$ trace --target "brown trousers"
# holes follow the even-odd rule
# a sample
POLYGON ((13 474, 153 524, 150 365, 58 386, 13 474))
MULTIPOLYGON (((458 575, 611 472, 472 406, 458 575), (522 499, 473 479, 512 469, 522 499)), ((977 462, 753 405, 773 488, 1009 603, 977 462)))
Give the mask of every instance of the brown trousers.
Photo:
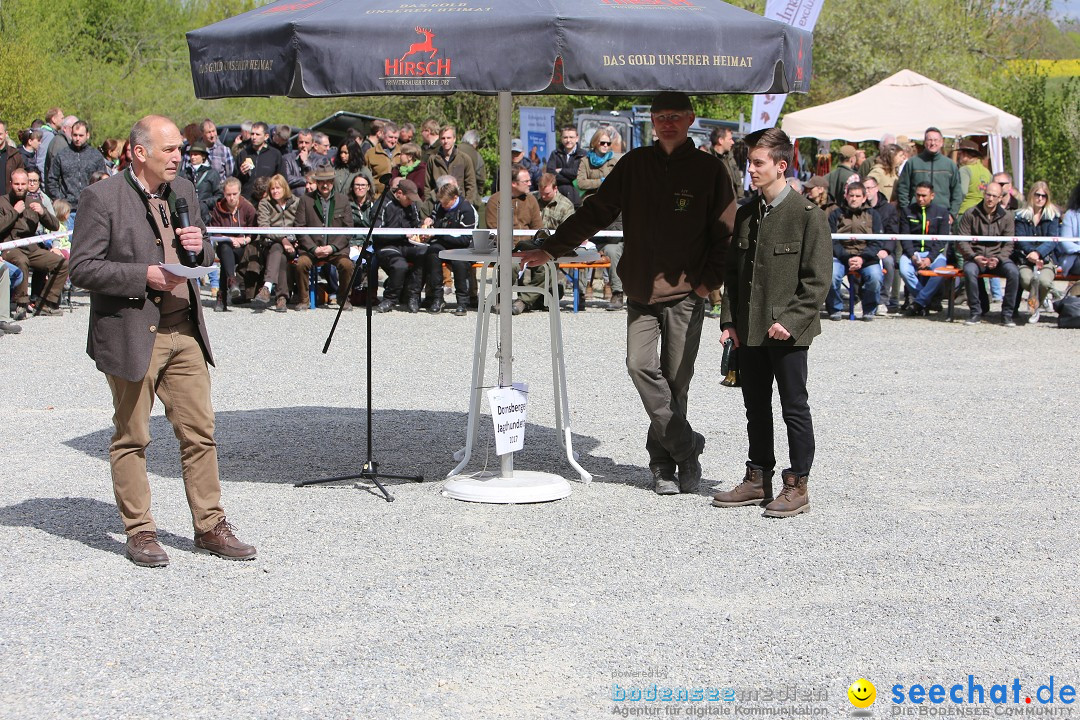
POLYGON ((110 462, 115 499, 128 536, 141 531, 156 531, 156 525, 150 512, 151 492, 146 470, 146 448, 150 443, 150 416, 155 394, 161 399, 168 419, 180 444, 182 474, 195 533, 204 533, 214 528, 225 517, 220 501, 220 486, 214 428, 214 415, 210 399, 210 380, 204 356, 193 323, 187 321, 175 327, 159 327, 148 371, 141 381, 132 382, 106 374, 113 398, 115 431, 110 446, 110 462))
MULTIPOLYGON (((350 286, 355 265, 346 252, 327 256, 324 260, 338 268, 339 303, 343 303, 347 299, 347 291, 350 286)), ((310 273, 314 260, 312 256, 305 252, 301 252, 296 262, 297 284, 297 291, 302 301, 308 298, 310 282, 310 273)))
POLYGON ((58 304, 68 275, 68 261, 62 256, 36 245, 31 245, 11 249, 3 252, 3 259, 19 267, 23 274, 23 281, 15 290, 13 298, 16 303, 22 305, 29 303, 30 269, 43 270, 50 274, 47 293, 44 299, 52 304, 58 304))

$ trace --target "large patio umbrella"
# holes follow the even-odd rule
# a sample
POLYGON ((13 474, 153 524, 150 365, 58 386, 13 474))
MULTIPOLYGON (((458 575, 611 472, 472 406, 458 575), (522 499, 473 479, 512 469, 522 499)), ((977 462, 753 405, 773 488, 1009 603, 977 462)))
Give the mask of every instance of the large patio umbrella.
MULTIPOLYGON (((811 75, 811 34, 715 0, 478 0, 409 3, 398 0, 287 0, 262 7, 187 34, 195 92, 199 98, 250 96, 321 97, 386 94, 409 95, 444 94, 462 91, 498 95, 500 177, 510 177, 511 94, 645 94, 674 89, 693 94, 806 92, 811 75)), ((512 375, 511 291, 512 203, 500 203, 498 225, 500 270, 501 382, 510 386, 512 375)), ((501 475, 513 477, 513 455, 501 456, 501 475)))

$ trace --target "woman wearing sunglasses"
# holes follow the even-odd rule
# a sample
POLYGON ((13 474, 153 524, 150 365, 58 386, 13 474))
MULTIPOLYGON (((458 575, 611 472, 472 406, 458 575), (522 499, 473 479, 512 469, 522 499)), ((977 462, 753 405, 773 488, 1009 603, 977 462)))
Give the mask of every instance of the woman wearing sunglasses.
MULTIPOLYGON (((623 154, 612 151, 612 135, 605 129, 601 128, 594 133, 589 144, 589 150, 586 156, 580 160, 577 183, 583 202, 593 195, 611 172, 623 154)), ((598 249, 607 256, 611 264, 609 271, 611 290, 611 298, 608 309, 619 310, 624 306, 623 286, 617 272, 618 263, 622 254, 623 242, 621 237, 593 238, 598 249)), ((611 230, 622 230, 621 215, 606 229, 611 230)), ((582 272, 582 284, 587 282, 582 272)), ((593 270, 598 273, 603 271, 593 270)))
MULTIPOLYGON (((1034 238, 1061 236, 1061 212, 1051 200, 1048 185, 1045 181, 1037 181, 1031 186, 1025 207, 1015 213, 1015 232, 1018 237, 1032 237, 1032 240, 1017 242, 1015 261, 1019 269, 1021 289, 1029 289, 1028 305, 1031 311, 1028 323, 1038 323, 1044 302, 1051 291, 1056 270, 1055 257, 1056 253, 1055 242, 1041 241, 1034 238)), ((1019 292, 1016 300, 1019 307, 1019 292)))

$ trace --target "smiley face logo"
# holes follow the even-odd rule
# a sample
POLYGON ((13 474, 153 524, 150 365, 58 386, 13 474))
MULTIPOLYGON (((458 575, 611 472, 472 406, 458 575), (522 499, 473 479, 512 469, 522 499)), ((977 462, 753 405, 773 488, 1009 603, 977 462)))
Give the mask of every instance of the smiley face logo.
POLYGON ((848 689, 848 696, 849 700, 855 708, 863 709, 867 708, 875 702, 876 698, 876 689, 874 685, 866 679, 860 678, 851 685, 848 689))

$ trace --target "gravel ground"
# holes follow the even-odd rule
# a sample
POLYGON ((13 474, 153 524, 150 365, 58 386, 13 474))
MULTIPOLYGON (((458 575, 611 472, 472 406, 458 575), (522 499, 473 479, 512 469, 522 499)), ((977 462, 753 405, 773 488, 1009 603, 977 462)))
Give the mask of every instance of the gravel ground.
MULTIPOLYGON (((912 319, 828 323, 811 350, 811 399, 819 448, 810 487, 814 511, 791 520, 767 521, 756 508, 717 509, 701 494, 660 499, 647 489, 643 410, 624 370, 624 317, 596 309, 563 316, 573 429, 582 464, 598 477, 561 502, 489 507, 442 498, 441 481, 464 437, 474 316, 391 315, 375 317, 376 455, 386 473, 423 473, 426 483, 392 483, 393 504, 355 486, 293 488, 294 479, 356 472, 364 456, 364 313, 346 315, 328 355, 320 354, 332 312, 206 314, 219 365, 212 372, 226 510, 243 538, 258 545, 258 561, 234 564, 194 553, 172 431, 157 407, 148 459, 162 539, 173 562, 164 570, 138 569, 122 556, 123 533, 112 499, 106 450, 111 428, 108 387, 84 353, 87 299, 77 296, 73 314, 27 321, 22 336, 0 338, 6 421, 0 428, 0 718, 597 718, 625 711, 694 715, 771 710, 777 715, 848 716, 847 686, 861 676, 878 685, 877 717, 888 716, 892 684, 967 682, 970 673, 987 686, 1019 678, 1028 694, 1054 674, 1058 685, 1080 683, 1076 455, 1080 434, 1075 406, 1080 334, 1057 330, 1050 321, 1014 329, 912 319), (619 693, 654 684, 671 688, 735 688, 735 702, 619 702, 619 693)), ((707 487, 738 479, 746 453, 741 397, 720 384, 719 324, 709 320, 691 398, 692 422, 709 439, 703 461, 707 487)), ((555 445, 545 315, 515 317, 515 378, 532 384, 526 445, 515 466, 574 475, 555 445)), ((482 446, 470 469, 498 463, 482 446)), ((488 420, 481 444, 494 449, 488 420)), ((777 457, 787 455, 781 430, 777 457)))

